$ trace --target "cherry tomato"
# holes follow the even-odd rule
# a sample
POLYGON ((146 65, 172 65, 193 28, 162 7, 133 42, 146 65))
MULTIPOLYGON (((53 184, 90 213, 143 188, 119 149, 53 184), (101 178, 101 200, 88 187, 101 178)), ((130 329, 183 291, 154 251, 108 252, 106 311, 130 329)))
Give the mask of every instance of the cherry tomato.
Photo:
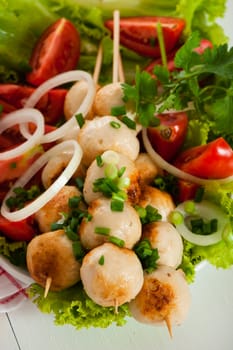
MULTIPOLYGON (((169 52, 175 47, 178 41, 185 26, 185 21, 179 18, 165 17, 136 17, 120 18, 120 43, 124 46, 146 57, 160 57, 160 48, 158 43, 157 28, 157 24, 160 23, 162 28, 166 51, 169 52)), ((113 33, 113 20, 107 20, 104 25, 113 33)))
POLYGON ((172 113, 165 113, 156 116, 160 119, 160 125, 156 127, 149 127, 147 130, 147 134, 149 139, 152 146, 158 154, 162 156, 166 161, 171 161, 180 149, 183 144, 186 135, 188 124, 188 118, 186 112, 176 112, 172 113))
MULTIPOLYGON (((176 69, 174 61, 174 59, 176 51, 174 51, 167 55, 167 68, 170 73, 176 69)), ((162 59, 160 58, 156 58, 156 59, 149 63, 149 65, 143 69, 145 70, 152 75, 154 75, 153 71, 155 66, 160 65, 161 67, 162 63, 162 59)))
POLYGON ((46 29, 38 41, 33 51, 30 61, 32 71, 26 76, 27 82, 35 86, 38 86, 48 79, 60 73, 71 70, 76 68, 80 54, 80 39, 78 31, 70 21, 62 17, 46 29))
POLYGON ((8 103, 1 99, 0 100, 0 104, 1 108, 0 117, 4 116, 6 114, 14 111, 15 110, 17 109, 12 105, 8 103))
MULTIPOLYGON (((40 146, 36 146, 34 149, 28 152, 21 156, 17 156, 17 157, 6 160, 0 160, 0 183, 11 180, 15 179, 21 176, 28 168, 39 156, 43 154, 43 148, 40 146)), ((10 149, 12 148, 11 146, 10 149)))
POLYGON ((194 147, 186 150, 181 153, 174 162, 174 165, 184 171, 191 174, 202 178, 219 179, 227 177, 233 175, 233 150, 225 140, 221 136, 219 138, 204 145, 194 147))
POLYGON ((198 189, 200 186, 197 184, 192 183, 182 180, 178 179, 177 184, 176 199, 175 197, 176 202, 180 203, 185 201, 188 200, 194 199, 198 189))
POLYGON ((33 226, 33 218, 31 217, 28 218, 17 222, 13 222, 0 215, 0 232, 5 236, 10 239, 14 241, 29 241, 37 234, 36 230, 33 226))
MULTIPOLYGON (((45 118, 45 122, 49 124, 55 124, 60 120, 63 115, 63 107, 65 98, 67 91, 66 89, 52 89, 42 97, 35 107, 41 111, 45 118)), ((14 84, 0 84, 0 103, 3 107, 3 112, 7 113, 12 111, 23 107, 26 101, 29 97, 35 90, 35 88, 14 84)))
POLYGON ((209 40, 205 39, 201 39, 199 47, 198 47, 195 49, 193 50, 199 54, 203 54, 204 51, 208 48, 213 48, 213 45, 209 40))

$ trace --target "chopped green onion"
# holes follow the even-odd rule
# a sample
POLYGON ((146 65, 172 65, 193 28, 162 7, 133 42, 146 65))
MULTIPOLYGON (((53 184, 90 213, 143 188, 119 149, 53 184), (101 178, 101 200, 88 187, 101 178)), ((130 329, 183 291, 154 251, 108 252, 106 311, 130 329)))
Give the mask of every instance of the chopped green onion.
POLYGON ((125 172, 126 168, 124 165, 123 167, 121 167, 118 171, 118 177, 122 177, 125 172))
POLYGON ((146 218, 147 212, 145 208, 140 206, 135 206, 135 208, 140 218, 142 219, 146 218))
POLYGON ((84 258, 85 252, 85 251, 79 240, 72 242, 73 253, 74 255, 77 260, 82 260, 83 256, 84 258))
POLYGON ((194 201, 194 202, 198 203, 202 201, 204 194, 204 187, 198 187, 198 188, 195 194, 194 201))
POLYGON ((136 128, 136 122, 128 117, 127 116, 123 116, 122 118, 122 122, 129 128, 135 130, 136 128))
POLYGON ((124 201, 120 200, 113 200, 115 199, 111 200, 111 210, 117 212, 122 212, 124 209, 124 201))
POLYGON ((70 226, 66 226, 68 227, 65 227, 65 232, 67 236, 70 240, 75 241, 78 239, 78 235, 77 232, 73 231, 70 226))
POLYGON ((77 207, 82 199, 82 197, 80 196, 74 196, 70 198, 69 197, 68 204, 70 208, 76 208, 77 208, 77 207))
POLYGON ((156 248, 152 248, 151 243, 148 239, 143 239, 135 245, 134 250, 136 254, 140 260, 142 264, 143 268, 147 273, 151 273, 153 271, 157 268, 157 261, 159 258, 158 249, 156 248))
POLYGON ((184 209, 186 213, 190 214, 194 214, 196 209, 195 206, 195 205, 194 201, 188 200, 190 201, 185 201, 184 204, 184 209))
POLYGON ((115 236, 109 236, 108 239, 108 241, 120 247, 124 247, 125 243, 124 240, 121 239, 115 236))
POLYGON ((118 186, 120 190, 122 190, 129 187, 130 183, 130 179, 127 177, 123 177, 119 178, 118 182, 118 186))
POLYGON ((111 121, 110 123, 111 127, 116 128, 114 129, 119 129, 121 126, 119 122, 111 121))
POLYGON ((76 120, 80 128, 82 128, 83 124, 84 126, 85 120, 86 119, 84 119, 82 114, 81 113, 76 115, 75 116, 76 120))
POLYGON ((99 156, 96 156, 96 162, 98 167, 102 167, 104 163, 102 158, 101 155, 97 155, 99 156))
POLYGON ((176 226, 177 225, 179 225, 183 223, 184 219, 183 214, 178 211, 174 210, 176 211, 172 211, 169 216, 169 220, 172 224, 176 226))
POLYGON ((104 172, 106 178, 113 180, 117 178, 118 176, 118 170, 115 164, 110 163, 106 165, 104 172))
POLYGON ((55 231, 63 228, 63 224, 55 222, 53 223, 52 223, 50 227, 51 231, 55 231))
POLYGON ((76 185, 79 190, 82 191, 83 190, 84 180, 83 178, 79 177, 78 176, 75 180, 76 185))
POLYGON ((110 231, 110 228, 106 227, 95 227, 95 231, 94 231, 96 234, 107 235, 105 236, 109 235, 110 231))
POLYGON ((125 114, 126 113, 126 109, 124 105, 120 106, 116 106, 111 108, 111 115, 114 116, 120 116, 125 114))
POLYGON ((104 265, 104 261, 105 261, 104 255, 102 255, 99 259, 98 261, 99 265, 104 265))

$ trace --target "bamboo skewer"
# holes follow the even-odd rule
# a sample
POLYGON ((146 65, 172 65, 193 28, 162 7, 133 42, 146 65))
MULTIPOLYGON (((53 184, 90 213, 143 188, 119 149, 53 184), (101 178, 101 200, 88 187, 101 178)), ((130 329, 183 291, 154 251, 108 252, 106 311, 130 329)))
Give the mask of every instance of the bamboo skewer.
POLYGON ((103 51, 103 47, 101 42, 98 49, 98 50, 95 66, 93 76, 94 83, 97 84, 98 82, 101 69, 102 63, 103 51))
POLYGON ((118 82, 119 74, 119 28, 120 14, 118 10, 115 10, 113 14, 113 18, 114 22, 113 28, 113 74, 112 81, 113 83, 117 83, 118 82))
POLYGON ((52 278, 51 277, 47 277, 46 281, 44 294, 44 298, 46 298, 50 289, 52 281, 52 278))

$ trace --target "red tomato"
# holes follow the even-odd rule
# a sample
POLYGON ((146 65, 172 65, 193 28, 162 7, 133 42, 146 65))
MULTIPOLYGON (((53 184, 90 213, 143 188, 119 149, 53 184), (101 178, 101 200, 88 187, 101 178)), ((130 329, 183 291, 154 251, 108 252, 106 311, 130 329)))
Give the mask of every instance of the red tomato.
POLYGON ((78 31, 70 21, 64 18, 61 18, 46 29, 38 41, 33 51, 30 61, 30 63, 32 70, 27 76, 27 82, 35 86, 38 86, 48 79, 60 73, 76 68, 80 54, 80 39, 78 31))
MULTIPOLYGON (((185 26, 185 21, 179 18, 163 17, 136 17, 120 18, 120 43, 124 46, 136 52, 141 55, 148 57, 160 57, 160 48, 158 43, 157 30, 157 24, 160 23, 162 28, 166 51, 169 52, 175 47, 178 41, 185 26)), ((107 20, 104 25, 113 33, 113 20, 107 20)))
POLYGON ((36 234, 36 230, 33 226, 33 218, 31 217, 28 218, 17 222, 13 222, 0 215, 0 232, 5 236, 10 239, 14 241, 30 241, 36 234))
POLYGON ((221 136, 219 138, 205 145, 197 146, 186 150, 179 155, 175 161, 174 165, 184 171, 191 174, 202 178, 219 179, 227 177, 233 175, 233 150, 225 140, 221 136))
POLYGON ((213 48, 213 44, 208 40, 206 39, 202 39, 200 42, 199 48, 198 46, 196 49, 193 50, 199 54, 203 54, 204 51, 208 48, 213 48))
POLYGON ((12 105, 8 103, 1 99, 0 98, 0 103, 1 109, 0 116, 4 116, 6 114, 14 111, 15 110, 17 109, 12 105))
POLYGON ((171 161, 180 149, 183 144, 186 135, 188 124, 188 118, 186 112, 174 112, 172 113, 167 113, 161 114, 157 116, 160 120, 160 125, 156 127, 149 127, 147 130, 147 134, 149 139, 152 146, 158 154, 162 156, 166 161, 171 161))
MULTIPOLYGON (((167 68, 169 72, 171 72, 175 70, 175 66, 174 59, 176 51, 173 52, 167 55, 167 68)), ((153 71, 155 66, 160 65, 161 67, 162 63, 162 59, 160 58, 158 58, 154 60, 143 70, 145 70, 149 73, 153 75, 153 71)))
MULTIPOLYGON (((67 91, 66 89, 52 89, 42 97, 36 106, 41 112, 45 118, 45 122, 49 124, 55 124, 60 120, 63 115, 63 107, 65 98, 67 91)), ((35 90, 35 88, 20 85, 12 84, 0 84, 0 104, 3 104, 3 111, 11 112, 12 110, 22 108, 29 97, 35 90)))
POLYGON ((37 146, 32 150, 24 154, 25 155, 15 157, 8 160, 0 160, 0 183, 20 177, 37 158, 43 153, 43 149, 41 146, 37 146))
POLYGON ((198 189, 200 186, 197 184, 192 183, 182 180, 179 179, 177 183, 177 189, 176 198, 175 198, 178 203, 185 202, 183 201, 194 199, 198 189))

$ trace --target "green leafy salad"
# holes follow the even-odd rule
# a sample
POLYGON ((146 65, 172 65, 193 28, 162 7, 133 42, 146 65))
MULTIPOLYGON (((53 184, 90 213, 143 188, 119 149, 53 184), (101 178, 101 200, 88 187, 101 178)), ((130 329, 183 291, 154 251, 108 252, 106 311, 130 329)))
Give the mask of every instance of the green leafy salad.
MULTIPOLYGON (((149 60, 125 48, 121 48, 126 78, 126 82, 123 86, 125 100, 135 106, 135 110, 143 127, 149 126, 155 114, 171 110, 190 110, 188 130, 183 148, 204 145, 221 137, 233 148, 233 125, 232 121, 233 105, 233 48, 229 49, 224 31, 215 21, 225 13, 225 0, 185 0, 173 0, 155 1, 151 0, 133 1, 99 1, 89 0, 84 7, 83 1, 61 0, 0 0, 0 83, 24 83, 24 77, 29 68, 28 64, 32 49, 39 37, 46 27, 60 17, 65 17, 71 20, 79 30, 81 38, 81 54, 78 68, 93 73, 99 42, 102 41, 104 48, 103 63, 99 83, 107 83, 112 69, 112 42, 104 25, 104 20, 111 17, 115 7, 120 10, 121 16, 137 16, 141 15, 170 16, 185 18, 186 24, 183 34, 184 45, 177 51, 174 60, 177 70, 171 73, 162 65, 156 65, 153 76, 139 69, 148 65, 149 60), (205 50, 201 56, 193 51, 199 46, 201 38, 209 39, 215 47, 205 50), (203 89, 199 83, 207 77, 209 80, 203 89), (134 85, 130 84, 134 76, 134 85), (190 109, 190 100, 194 106, 190 109)), ((44 288, 35 283, 28 289, 29 296, 42 312, 53 313, 55 317, 55 323, 59 325, 70 324, 78 329, 85 327, 107 327, 113 323, 120 326, 124 324, 131 315, 127 303, 118 307, 118 313, 114 312, 114 307, 102 307, 93 302, 86 294, 81 282, 61 292, 50 292, 44 299, 44 288)), ((195 266, 205 259, 218 268, 230 268, 233 264, 233 197, 233 182, 216 181, 202 184, 205 198, 222 208, 229 221, 229 226, 224 238, 214 245, 199 246, 184 239, 184 248, 181 266, 190 284, 195 278, 195 266)), ((4 237, 0 235, 0 253, 7 257, 14 265, 25 266, 25 252, 27 244, 23 242, 10 242, 4 237)), ((168 176, 162 179, 160 183, 155 181, 155 185, 170 192, 174 184, 173 179, 168 176)), ((162 61, 166 61, 166 57, 162 56, 162 61)))

